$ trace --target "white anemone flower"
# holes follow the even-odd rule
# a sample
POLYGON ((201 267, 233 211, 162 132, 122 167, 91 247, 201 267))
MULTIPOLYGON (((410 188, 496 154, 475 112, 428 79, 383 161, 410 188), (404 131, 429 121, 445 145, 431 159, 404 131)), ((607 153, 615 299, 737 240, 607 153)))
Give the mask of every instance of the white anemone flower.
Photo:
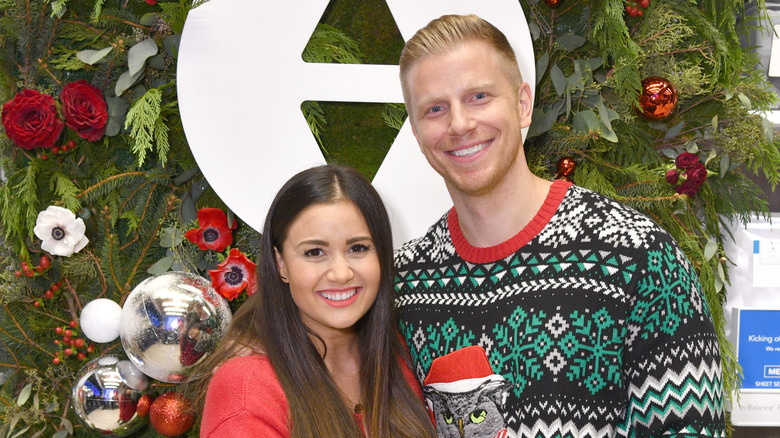
POLYGON ((42 240, 42 249, 54 255, 63 256, 68 257, 84 248, 89 241, 85 234, 85 224, 81 218, 76 218, 75 214, 69 210, 58 206, 49 206, 46 210, 39 212, 34 230, 35 235, 42 240))

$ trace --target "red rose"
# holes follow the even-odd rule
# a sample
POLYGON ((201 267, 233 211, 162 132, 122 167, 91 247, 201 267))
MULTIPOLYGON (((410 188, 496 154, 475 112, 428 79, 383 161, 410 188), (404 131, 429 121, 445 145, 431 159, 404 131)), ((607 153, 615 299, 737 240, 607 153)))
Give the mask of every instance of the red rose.
POLYGON ((157 0, 145 0, 146 2, 147 3, 151 5, 155 5, 157 2, 157 0))
POLYGON ((77 131, 79 136, 90 141, 97 141, 104 135, 106 124, 108 119, 107 104, 101 90, 84 80, 79 80, 65 85, 60 94, 63 113, 67 126, 77 131))
POLYGON ((694 185, 691 180, 687 180, 680 185, 676 187, 675 190, 677 193, 686 195, 691 197, 697 194, 700 190, 700 186, 694 185))
POLYGON ((200 228, 190 230, 185 233, 185 237, 192 242, 197 244, 201 250, 212 249, 219 252, 224 251, 226 247, 233 243, 232 230, 236 228, 237 224, 234 220, 232 228, 228 227, 226 213, 220 209, 214 208, 203 208, 198 211, 197 216, 200 228))
POLYGON ((685 152, 677 156, 675 163, 676 167, 680 169, 687 169, 693 165, 699 162, 699 158, 696 154, 685 152))
POLYGON ((257 291, 256 271, 256 264, 252 262, 237 248, 233 248, 226 259, 218 265, 218 270, 209 270, 213 287, 224 297, 229 300, 234 300, 246 287, 249 297, 257 291))
POLYGON ((51 148, 64 129, 64 123, 58 117, 54 99, 50 96, 31 89, 24 89, 2 107, 2 124, 8 137, 20 148, 29 150, 38 147, 51 148))
POLYGON ((671 169, 666 172, 665 178, 666 176, 666 181, 671 185, 676 185, 677 182, 679 178, 679 174, 677 170, 675 169, 671 169))
POLYGON ((707 170, 704 164, 700 163, 695 163, 691 168, 686 171, 688 179, 693 185, 698 187, 703 184, 707 177, 707 170))

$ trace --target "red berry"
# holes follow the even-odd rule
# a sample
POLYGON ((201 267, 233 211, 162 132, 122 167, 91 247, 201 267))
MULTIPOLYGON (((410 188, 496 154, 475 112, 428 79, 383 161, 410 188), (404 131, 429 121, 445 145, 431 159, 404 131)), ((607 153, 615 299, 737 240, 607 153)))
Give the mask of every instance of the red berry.
POLYGON ((76 142, 73 140, 68 140, 66 144, 68 148, 68 149, 72 149, 76 147, 76 142))
POLYGON ((640 0, 639 5, 643 8, 645 8, 649 7, 650 1, 651 0, 640 0))
POLYGON ((79 352, 77 355, 77 357, 79 360, 83 360, 87 357, 86 356, 83 352, 79 352))
POLYGON ((43 267, 39 265, 34 268, 34 271, 38 273, 42 273, 44 269, 43 267))
POLYGON ((42 160, 46 160, 48 159, 48 155, 46 154, 41 154, 41 156, 40 156, 42 160))
POLYGON ((33 302, 33 306, 37 308, 38 306, 39 308, 41 304, 40 301, 37 300, 33 302))
POLYGON ((46 290, 44 294, 44 297, 48 299, 49 299, 53 298, 54 293, 50 290, 46 290))
POLYGON ((72 337, 73 335, 73 334, 72 330, 68 329, 67 328, 64 332, 66 337, 72 337))
POLYGON ((68 356, 70 356, 73 352, 74 351, 70 348, 66 348, 64 351, 64 354, 68 356))
POLYGON ((50 289, 54 292, 58 291, 59 287, 59 283, 58 283, 51 285, 50 289))
POLYGON ((67 343, 65 344, 70 344, 70 343, 72 339, 69 337, 65 336, 64 338, 63 336, 63 342, 67 343))
POLYGON ((59 335, 61 335, 63 332, 64 331, 62 327, 56 327, 55 329, 55 333, 59 335))
POLYGON ((33 277, 35 273, 31 270, 27 270, 26 272, 25 270, 25 275, 28 277, 33 277))
POLYGON ((54 343, 55 345, 59 345, 60 344, 60 340, 56 339, 55 338, 54 343))
POLYGON ((15 272, 15 276, 20 277, 22 276, 22 272, 18 270, 16 271, 15 272))
POLYGON ((52 153, 57 154, 60 152, 60 148, 58 146, 54 146, 52 149, 52 153))
POLYGON ((54 357, 53 362, 52 360, 53 364, 58 365, 60 362, 60 358, 58 357, 54 357))
POLYGON ((642 17, 643 13, 644 12, 640 9, 637 9, 636 12, 636 16, 638 17, 642 17))
POLYGON ((94 352, 94 346, 91 344, 90 344, 87 349, 87 352, 90 353, 94 352))
POLYGON ((69 323, 70 327, 75 328, 78 326, 78 322, 75 320, 71 320, 69 323))
POLYGON ((21 261, 21 267, 23 271, 25 271, 29 270, 29 266, 28 266, 27 262, 23 261, 22 263, 21 261))
POLYGON ((47 256, 43 255, 45 256, 41 256, 40 261, 40 266, 41 266, 45 269, 49 268, 50 264, 50 260, 47 256))
POLYGON ((78 338, 74 340, 74 343, 76 347, 82 347, 84 344, 85 343, 83 338, 78 338))

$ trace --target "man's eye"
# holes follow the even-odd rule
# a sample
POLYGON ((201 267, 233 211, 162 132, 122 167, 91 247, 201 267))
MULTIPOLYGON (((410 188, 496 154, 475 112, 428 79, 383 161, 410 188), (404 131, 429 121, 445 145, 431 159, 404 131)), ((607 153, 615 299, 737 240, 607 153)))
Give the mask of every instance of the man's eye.
POLYGON ((474 97, 476 98, 474 99, 483 99, 487 97, 486 94, 487 93, 476 93, 474 97))
POLYGON ((433 106, 430 110, 431 113, 436 113, 441 111, 444 109, 441 106, 437 105, 435 106, 433 106))

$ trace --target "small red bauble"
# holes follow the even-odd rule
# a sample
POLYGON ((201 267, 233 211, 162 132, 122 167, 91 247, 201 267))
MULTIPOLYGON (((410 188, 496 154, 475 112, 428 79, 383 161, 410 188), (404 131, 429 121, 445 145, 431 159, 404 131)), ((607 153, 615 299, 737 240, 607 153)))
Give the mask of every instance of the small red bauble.
POLYGON ((675 109, 677 102, 677 93, 673 85, 666 79, 662 77, 650 77, 642 80, 642 88, 639 100, 640 108, 636 109, 640 115, 646 119, 654 121, 662 120, 670 115, 675 109))
POLYGON ((142 418, 148 416, 149 412, 152 401, 151 397, 147 394, 143 394, 139 399, 137 403, 136 410, 138 416, 142 418))
POLYGON ((195 415, 190 411, 191 407, 191 403, 183 396, 174 392, 169 392, 160 395, 153 401, 149 410, 149 416, 151 424, 157 432, 165 436, 170 437, 178 436, 186 432, 192 425, 195 419, 195 415))
POLYGON ((555 8, 559 7, 563 2, 563 0, 544 0, 544 3, 549 7, 554 9, 555 8))
POLYGON ((573 158, 569 157, 563 157, 557 161, 557 169, 556 178, 562 178, 571 181, 571 177, 574 172, 576 167, 576 163, 573 158))

